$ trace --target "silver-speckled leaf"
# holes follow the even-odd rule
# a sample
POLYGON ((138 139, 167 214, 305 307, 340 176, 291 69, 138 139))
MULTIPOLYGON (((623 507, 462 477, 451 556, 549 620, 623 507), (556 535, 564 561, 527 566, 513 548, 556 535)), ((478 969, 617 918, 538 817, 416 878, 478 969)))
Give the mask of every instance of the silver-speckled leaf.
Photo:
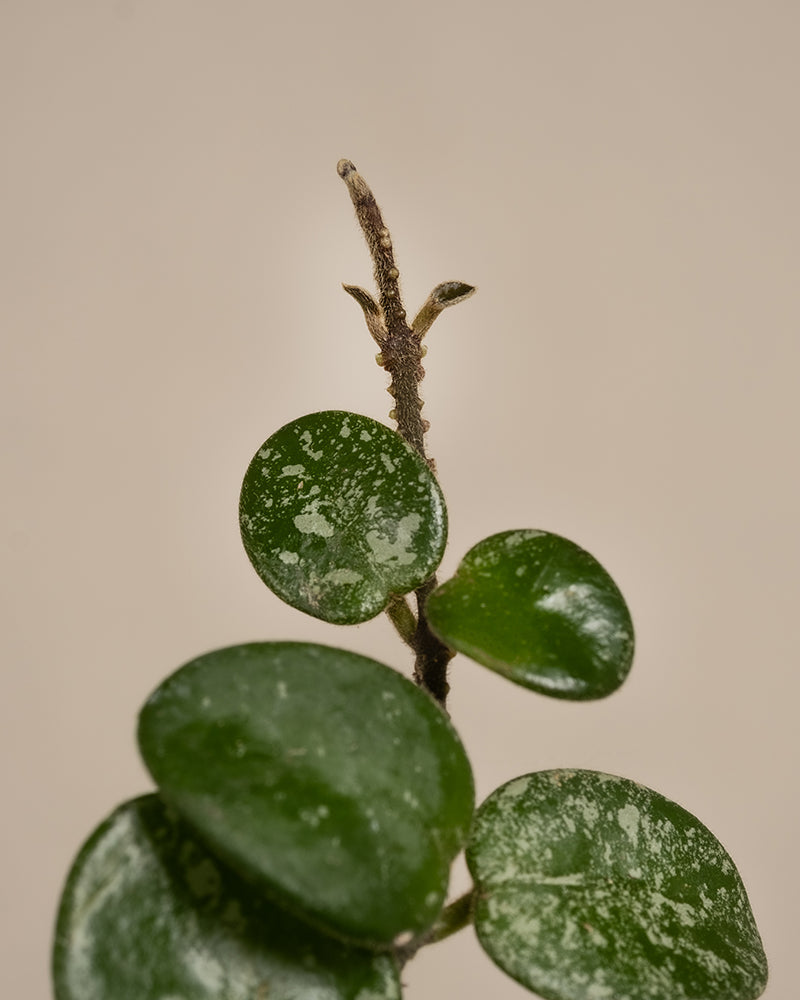
POLYGON ((54 945, 53 971, 56 1000, 280 1000, 399 1000, 401 991, 392 959, 346 946, 315 931, 265 901, 204 848, 154 794, 123 804, 92 834, 75 861, 62 896, 54 945))
POLYGON ((475 927, 483 948, 506 973, 546 1000, 754 1000, 766 988, 767 961, 744 888, 733 861, 711 832, 690 813, 661 795, 626 779, 586 770, 553 770, 521 776, 496 790, 479 808, 467 848, 467 862, 477 885, 475 927))
POLYGON ((597 699, 609 695, 621 685, 631 668, 634 646, 633 624, 626 603, 614 581, 594 557, 574 543, 558 535, 533 529, 506 531, 483 539, 464 556, 455 575, 430 595, 426 608, 430 626, 448 645, 516 683, 546 695, 573 700, 597 699))
POLYGON ((374 617, 386 607, 391 597, 415 590, 434 572, 443 555, 447 529, 445 505, 438 483, 424 460, 394 431, 368 417, 343 411, 326 411, 305 416, 284 426, 266 441, 253 459, 244 478, 240 502, 240 524, 245 549, 260 578, 285 602, 317 618, 340 624, 360 623, 374 617))

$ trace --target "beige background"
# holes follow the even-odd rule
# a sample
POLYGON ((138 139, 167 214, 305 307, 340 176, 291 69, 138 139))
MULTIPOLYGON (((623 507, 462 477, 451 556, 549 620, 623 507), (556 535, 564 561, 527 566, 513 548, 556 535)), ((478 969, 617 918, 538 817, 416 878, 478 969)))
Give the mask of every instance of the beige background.
MULTIPOLYGON (((393 232, 409 311, 444 278, 475 282, 479 294, 440 319, 430 336, 425 408, 452 523, 445 576, 475 540, 505 528, 542 527, 567 535, 601 558, 629 599, 638 631, 638 657, 628 684, 609 701, 575 706, 538 698, 460 658, 453 666, 452 714, 474 761, 479 797, 519 773, 563 764, 619 772, 655 787, 699 815, 730 849, 746 881, 772 966, 769 1000, 796 996, 797 875, 798 349, 800 6, 787 2, 344 2, 4 1, 0 5, 2 401, 3 464, 2 913, 2 997, 47 998, 49 937, 61 879, 84 836, 120 801, 150 788, 132 741, 136 711, 158 681, 195 654, 240 640, 305 637, 344 645, 407 669, 404 651, 384 621, 339 631, 284 607, 259 583, 240 547, 235 513, 240 479, 253 452, 278 426, 310 410, 341 406, 384 419, 390 402, 361 315, 339 283, 370 284, 370 266, 335 162, 349 156, 373 184, 393 232)), ((489 964, 468 931, 424 954, 406 971, 410 998, 528 996, 489 964)))

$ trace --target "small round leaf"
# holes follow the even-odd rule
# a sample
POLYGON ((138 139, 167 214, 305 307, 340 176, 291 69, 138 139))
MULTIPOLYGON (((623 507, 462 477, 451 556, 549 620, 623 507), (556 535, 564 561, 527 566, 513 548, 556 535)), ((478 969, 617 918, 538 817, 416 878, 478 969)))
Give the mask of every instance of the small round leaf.
POLYGON ((550 696, 574 700, 601 698, 618 689, 630 670, 634 645, 632 619, 621 593, 609 575, 589 553, 561 536, 534 529, 503 532, 482 540, 465 555, 454 577, 431 594, 425 607, 430 625, 445 643, 518 684, 550 696))
POLYGON ((483 949, 506 973, 546 1000, 750 1000, 762 993, 767 977, 766 959, 743 884, 731 858, 710 831, 690 813, 659 794, 629 780, 591 771, 554 770, 522 776, 497 789, 478 809, 467 849, 467 862, 477 885, 475 927, 483 949))
POLYGON ((217 852, 245 876, 258 881, 276 901, 332 933, 371 946, 384 947, 400 935, 415 934, 431 925, 443 904, 451 862, 465 842, 474 804, 472 775, 463 747, 447 717, 427 694, 392 669, 356 654, 320 645, 300 643, 259 643, 218 650, 191 662, 169 677, 153 694, 140 714, 139 743, 145 762, 163 794, 217 852))
POLYGON ((327 411, 308 415, 284 426, 265 442, 251 462, 244 479, 240 502, 240 523, 244 547, 260 578, 285 602, 313 616, 333 623, 354 624, 373 618, 386 607, 392 595, 405 594, 419 587, 434 571, 441 560, 446 542, 446 511, 441 491, 427 463, 394 431, 368 417, 342 411, 327 411))
POLYGON ((53 971, 56 1000, 150 1000, 185 997, 194 1000, 292 1000, 312 996, 321 1000, 399 1000, 401 994, 396 970, 390 957, 350 948, 322 935, 262 899, 205 848, 154 794, 121 805, 92 835, 75 860, 62 896, 53 951, 53 971))

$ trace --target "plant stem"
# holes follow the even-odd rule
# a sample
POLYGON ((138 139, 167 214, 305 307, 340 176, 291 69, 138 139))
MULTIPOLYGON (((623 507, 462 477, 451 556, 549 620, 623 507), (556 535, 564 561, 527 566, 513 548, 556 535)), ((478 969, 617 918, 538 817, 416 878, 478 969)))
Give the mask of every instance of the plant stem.
POLYGON ((337 166, 338 172, 347 186, 372 258, 375 278, 379 294, 379 303, 383 316, 383 336, 379 342, 381 349, 381 363, 391 376, 389 391, 395 400, 395 416, 399 433, 427 461, 424 444, 424 435, 428 425, 421 417, 422 401, 419 395, 418 386, 425 373, 421 363, 423 352, 420 339, 413 333, 406 320, 406 313, 399 290, 399 271, 395 263, 391 235, 385 224, 373 193, 364 179, 349 160, 342 159, 337 166))
POLYGON ((401 967, 405 964, 423 947, 441 941, 463 929, 472 922, 474 894, 476 890, 471 890, 445 907, 432 927, 422 936, 397 949, 396 956, 401 967))
POLYGON ((475 890, 471 890, 466 893, 446 906, 431 929, 427 943, 436 943, 443 940, 467 926, 472 922, 473 904, 475 890))
MULTIPOLYGON (((409 327, 399 288, 399 270, 395 263, 391 236, 370 188, 351 161, 342 158, 337 165, 337 171, 346 184, 371 255, 380 302, 375 303, 368 292, 353 286, 344 287, 362 306, 370 333, 380 347, 379 362, 391 375, 389 390, 396 403, 392 414, 400 434, 434 470, 434 463, 425 453, 424 437, 429 425, 421 416, 422 402, 419 393, 419 384, 425 373, 421 363, 424 351, 420 342, 430 322, 418 333, 409 327)), ((387 610, 394 624, 416 653, 414 678, 444 709, 448 692, 447 665, 455 654, 430 631, 425 613, 425 602, 438 583, 434 575, 416 591, 418 615, 413 635, 407 639, 408 616, 399 611, 394 602, 387 610)))
POLYGON ((417 621, 412 610, 404 596, 394 596, 386 609, 386 613, 394 625, 401 638, 414 649, 417 621))
POLYGON ((418 610, 417 628, 414 637, 413 647, 416 653, 414 676, 415 681, 429 692, 440 705, 445 709, 449 686, 447 675, 447 667, 455 652, 439 640, 430 629, 425 612, 425 604, 429 595, 436 589, 438 582, 435 574, 415 592, 418 610))

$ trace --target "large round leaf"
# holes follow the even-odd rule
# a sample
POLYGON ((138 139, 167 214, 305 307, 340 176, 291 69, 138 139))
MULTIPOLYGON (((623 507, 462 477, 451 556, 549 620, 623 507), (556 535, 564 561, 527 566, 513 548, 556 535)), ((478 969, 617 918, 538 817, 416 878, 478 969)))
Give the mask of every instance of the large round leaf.
POLYGON ((478 810, 466 857, 477 886, 475 924, 480 942, 491 958, 508 974, 547 1000, 752 1000, 763 992, 767 975, 766 959, 742 882, 731 859, 710 831, 687 811, 657 793, 628 780, 596 772, 557 770, 525 775, 497 789, 478 810))
POLYGON ((262 899, 214 856, 167 810, 157 796, 151 795, 123 804, 94 832, 76 859, 63 892, 54 946, 53 967, 56 1000, 156 1000, 166 998, 201 1000, 287 1000, 313 996, 317 1000, 400 1000, 400 990, 395 968, 389 957, 349 948, 314 931, 262 899))
POLYGON ((393 596, 415 590, 432 574, 442 558, 446 540, 446 511, 441 491, 427 464, 397 433, 369 417, 341 411, 328 411, 307 415, 281 428, 260 448, 245 474, 240 501, 240 523, 245 550, 261 579, 285 602, 311 615, 334 623, 359 623, 378 615, 393 596))
POLYGON ((220 854, 246 875, 257 880, 279 902, 343 937, 380 947, 426 928, 438 914, 446 891, 450 864, 464 843, 474 804, 471 770, 461 743, 446 716, 428 695, 392 669, 356 654, 323 646, 299 643, 260 643, 219 650, 191 662, 165 681, 145 705, 140 716, 139 741, 145 762, 163 793, 220 854))
POLYGON ((499 533, 481 541, 466 554, 453 578, 440 586, 428 599, 426 610, 431 628, 450 646, 517 683, 550 696, 578 700, 604 697, 618 688, 629 672, 633 655, 633 627, 627 605, 613 580, 590 554, 561 536, 536 530, 521 530, 499 533))

